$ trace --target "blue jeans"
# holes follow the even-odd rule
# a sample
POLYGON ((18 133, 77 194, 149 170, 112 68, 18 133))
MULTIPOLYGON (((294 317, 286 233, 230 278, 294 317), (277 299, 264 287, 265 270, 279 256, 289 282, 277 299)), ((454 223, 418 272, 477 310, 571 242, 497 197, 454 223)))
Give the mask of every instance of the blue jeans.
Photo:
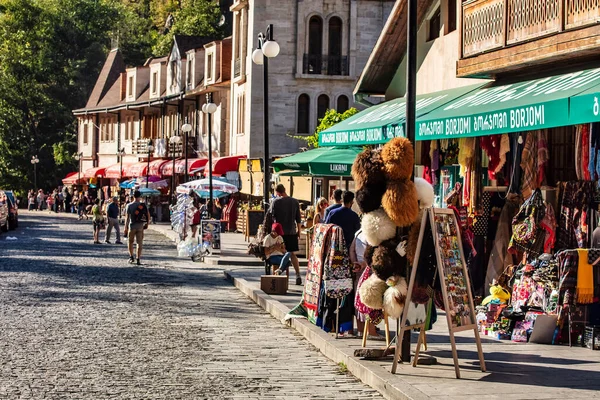
POLYGON ((285 273, 289 267, 291 263, 291 253, 287 252, 286 251, 285 255, 275 255, 271 256, 268 260, 271 265, 279 265, 279 270, 280 268, 281 273, 285 273))

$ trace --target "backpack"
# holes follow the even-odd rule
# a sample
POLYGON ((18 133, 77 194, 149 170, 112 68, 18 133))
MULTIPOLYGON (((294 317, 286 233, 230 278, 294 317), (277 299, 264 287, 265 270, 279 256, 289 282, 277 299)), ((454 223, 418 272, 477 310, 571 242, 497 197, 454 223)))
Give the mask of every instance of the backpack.
POLYGON ((148 212, 146 204, 142 203, 139 203, 135 210, 132 214, 131 216, 131 220, 133 224, 138 223, 146 223, 148 222, 147 217, 148 212))

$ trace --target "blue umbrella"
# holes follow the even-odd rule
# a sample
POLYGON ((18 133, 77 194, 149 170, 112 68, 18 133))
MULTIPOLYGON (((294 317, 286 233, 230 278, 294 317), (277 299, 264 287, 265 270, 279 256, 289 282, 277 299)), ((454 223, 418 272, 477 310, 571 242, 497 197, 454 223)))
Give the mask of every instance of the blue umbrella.
POLYGON ((161 192, 155 189, 147 188, 141 188, 139 190, 142 196, 157 196, 161 195, 161 192))
POLYGON ((127 189, 132 189, 134 188, 136 183, 136 179, 130 179, 119 184, 120 188, 127 189))
MULTIPOLYGON (((213 198, 219 198, 224 197, 231 194, 232 193, 229 193, 221 191, 213 191, 213 198)), ((194 190, 196 194, 202 198, 209 198, 209 191, 199 190, 194 190)))

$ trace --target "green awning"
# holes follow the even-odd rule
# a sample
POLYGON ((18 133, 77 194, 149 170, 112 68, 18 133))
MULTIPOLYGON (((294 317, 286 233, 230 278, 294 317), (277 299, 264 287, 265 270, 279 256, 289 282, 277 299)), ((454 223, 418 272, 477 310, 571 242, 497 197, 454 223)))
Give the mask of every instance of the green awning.
POLYGON ((571 98, 570 101, 570 114, 569 121, 571 125, 596 122, 600 122, 600 86, 595 86, 578 95, 571 98))
MULTIPOLYGON (((398 98, 369 108, 319 133, 319 146, 360 145, 380 144, 385 143, 395 137, 404 136, 405 110, 406 112, 405 98, 398 98)), ((457 98, 482 87, 482 84, 473 85, 417 96, 416 113, 419 117, 457 98)))
POLYGON ((289 170, 302 171, 314 176, 350 176, 352 164, 357 156, 363 149, 357 146, 350 147, 321 147, 276 160, 272 164, 275 171, 289 170))
MULTIPOLYGON (((598 68, 516 83, 501 85, 497 84, 482 88, 454 100, 418 119, 417 126, 416 140, 424 140, 480 136, 524 131, 570 125, 574 123, 574 117, 570 117, 570 98, 600 84, 600 68, 598 68)), ((584 97, 580 100, 585 104, 590 100, 584 97)))

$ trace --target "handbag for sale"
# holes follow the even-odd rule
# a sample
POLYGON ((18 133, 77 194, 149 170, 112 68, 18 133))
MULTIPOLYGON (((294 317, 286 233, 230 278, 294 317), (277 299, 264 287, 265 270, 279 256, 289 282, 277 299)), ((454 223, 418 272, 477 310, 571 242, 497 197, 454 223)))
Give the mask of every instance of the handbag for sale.
POLYGON ((513 233, 509 245, 509 251, 521 250, 526 251, 534 247, 536 240, 540 237, 539 232, 540 231, 539 222, 545 217, 545 206, 540 189, 536 189, 530 197, 521 207, 518 213, 514 218, 512 224, 513 233))

